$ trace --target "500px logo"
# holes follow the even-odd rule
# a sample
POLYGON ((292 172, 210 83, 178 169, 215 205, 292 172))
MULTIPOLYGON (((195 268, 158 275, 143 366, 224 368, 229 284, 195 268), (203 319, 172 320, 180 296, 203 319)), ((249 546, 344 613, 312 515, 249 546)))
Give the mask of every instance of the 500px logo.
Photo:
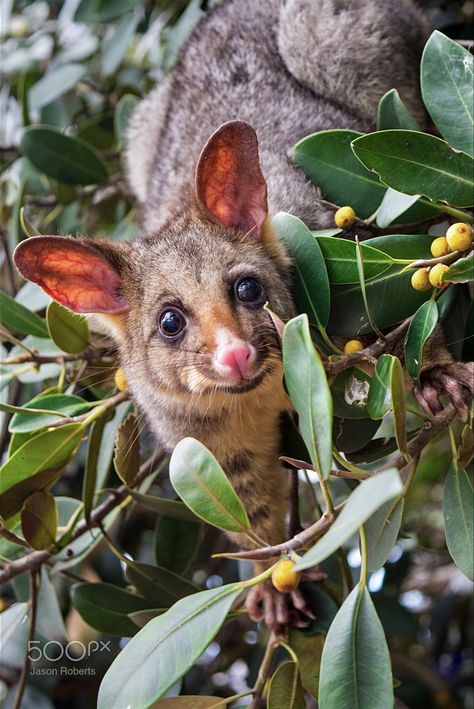
POLYGON ((90 641, 87 645, 79 641, 70 641, 65 645, 55 640, 51 640, 42 645, 39 640, 28 641, 28 659, 33 662, 46 659, 51 662, 58 662, 64 657, 73 662, 78 662, 98 652, 110 652, 110 641, 90 641))

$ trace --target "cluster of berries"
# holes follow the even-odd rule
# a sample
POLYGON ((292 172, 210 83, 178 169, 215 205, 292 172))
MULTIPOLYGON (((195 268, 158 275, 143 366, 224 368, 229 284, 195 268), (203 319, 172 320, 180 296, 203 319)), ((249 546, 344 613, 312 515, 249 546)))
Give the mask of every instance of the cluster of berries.
MULTIPOLYGON (((466 251, 471 248, 473 240, 473 229, 469 224, 463 223, 457 223, 450 226, 445 236, 436 238, 432 243, 430 249, 434 258, 438 258, 446 255, 450 252, 458 251, 461 252, 466 251)), ((448 264, 438 263, 433 266, 428 268, 420 268, 414 272, 411 281, 412 286, 415 290, 422 291, 428 291, 435 287, 439 287, 443 284, 442 277, 449 268, 448 264)))

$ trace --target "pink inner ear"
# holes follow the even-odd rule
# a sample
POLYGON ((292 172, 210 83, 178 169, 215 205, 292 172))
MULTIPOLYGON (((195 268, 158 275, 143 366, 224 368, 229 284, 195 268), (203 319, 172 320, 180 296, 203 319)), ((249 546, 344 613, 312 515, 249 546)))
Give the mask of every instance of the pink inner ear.
POLYGON ((267 215, 267 187, 259 165, 258 144, 255 132, 249 124, 239 121, 233 121, 223 125, 212 135, 201 153, 196 170, 196 191, 199 202, 211 219, 220 223, 227 227, 237 227, 256 237, 260 237, 262 225, 267 215))
POLYGON ((120 293, 122 282, 120 274, 104 255, 97 249, 68 237, 45 236, 30 238, 20 243, 16 249, 13 258, 16 266, 23 277, 38 284, 48 295, 61 304, 77 313, 119 313, 128 310, 128 304, 120 293))

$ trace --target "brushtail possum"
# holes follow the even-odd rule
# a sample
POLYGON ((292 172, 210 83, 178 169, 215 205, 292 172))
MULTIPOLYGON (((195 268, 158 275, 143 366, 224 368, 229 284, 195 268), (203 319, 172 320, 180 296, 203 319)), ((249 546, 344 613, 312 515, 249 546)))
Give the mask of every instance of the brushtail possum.
MULTIPOLYGON (((215 454, 245 505, 254 530, 269 544, 284 541, 288 477, 279 463, 280 417, 291 405, 283 390, 281 354, 275 332, 263 307, 266 300, 284 320, 293 316, 291 262, 271 230, 269 215, 280 210, 291 212, 315 229, 331 225, 333 214, 321 204, 319 191, 291 162, 292 145, 314 131, 332 128, 371 129, 378 99, 395 86, 416 117, 424 118, 417 80, 420 53, 426 34, 424 21, 409 0, 259 0, 228 0, 206 14, 192 34, 174 71, 139 104, 131 119, 126 154, 127 175, 140 207, 143 234, 128 244, 92 239, 42 235, 20 243, 14 259, 22 275, 38 284, 56 300, 77 313, 96 313, 116 342, 134 399, 144 412, 157 438, 169 451, 186 435, 199 439, 215 454)), ((302 598, 294 595, 289 612, 265 590, 265 614, 269 625, 283 624, 305 608, 302 598)), ((253 598, 250 611, 256 617, 258 598, 253 598)), ((246 547, 248 540, 237 536, 236 541, 246 547)))

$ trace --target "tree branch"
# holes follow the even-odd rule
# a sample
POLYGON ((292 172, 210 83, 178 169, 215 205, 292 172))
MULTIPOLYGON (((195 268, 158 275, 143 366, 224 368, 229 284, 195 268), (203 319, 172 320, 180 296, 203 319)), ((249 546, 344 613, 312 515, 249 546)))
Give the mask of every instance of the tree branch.
MULTIPOLYGON (((129 487, 122 485, 113 492, 104 502, 94 509, 91 514, 89 523, 84 519, 80 521, 73 533, 70 542, 74 541, 93 528, 98 527, 105 517, 115 508, 120 505, 125 498, 129 495, 129 487)), ((45 563, 49 560, 52 555, 51 551, 45 550, 28 553, 23 557, 6 564, 0 572, 0 584, 5 583, 25 571, 36 571, 45 563)), ((163 451, 158 451, 142 464, 131 486, 135 487, 151 474, 156 465, 164 456, 163 451)))

